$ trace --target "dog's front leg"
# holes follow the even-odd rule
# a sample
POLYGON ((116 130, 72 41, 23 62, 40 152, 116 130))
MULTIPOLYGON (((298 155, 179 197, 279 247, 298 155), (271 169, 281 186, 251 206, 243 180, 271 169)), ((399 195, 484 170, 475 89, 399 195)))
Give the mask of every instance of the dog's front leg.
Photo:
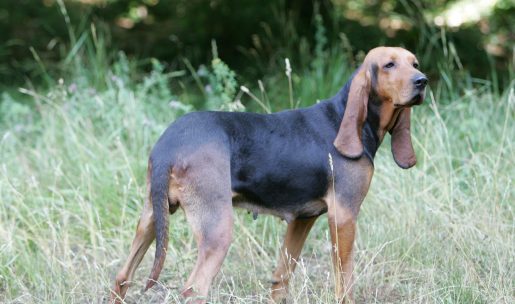
POLYGON ((332 245, 332 254, 335 277, 335 293, 339 303, 354 303, 353 296, 353 246, 355 238, 357 213, 350 207, 348 202, 336 198, 333 194, 328 203, 328 220, 330 228, 330 232, 332 245))

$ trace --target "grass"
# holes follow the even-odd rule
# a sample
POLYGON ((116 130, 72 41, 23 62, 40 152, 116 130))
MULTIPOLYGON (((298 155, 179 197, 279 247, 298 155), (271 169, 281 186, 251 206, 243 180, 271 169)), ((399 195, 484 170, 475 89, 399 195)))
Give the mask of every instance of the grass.
MULTIPOLYGON (((79 38, 80 44, 66 60, 73 63, 55 76, 44 71, 48 88, 21 88, 19 94, 3 93, 0 99, 0 303, 104 303, 117 271, 127 256, 143 200, 148 152, 166 126, 177 117, 194 109, 220 107, 240 109, 239 101, 249 109, 275 111, 291 106, 305 106, 336 93, 350 73, 349 58, 337 50, 317 49, 318 63, 285 76, 283 71, 264 77, 260 84, 239 83, 227 66, 215 58, 210 67, 169 72, 161 62, 150 60, 151 72, 138 73, 137 63, 120 54, 113 60, 107 60, 102 40, 92 28, 93 38, 79 38), (236 89, 243 84, 251 88, 252 98, 243 90, 236 89), (259 108, 253 98, 262 103, 265 109, 259 108), (234 102, 226 97, 236 94, 234 102)), ((355 295, 358 303, 513 303, 515 299, 515 188, 512 181, 515 171, 515 92, 515 79, 498 95, 490 82, 465 77, 452 79, 447 70, 442 69, 442 81, 434 83, 425 104, 414 111, 412 125, 418 165, 407 172, 396 167, 389 152, 389 142, 383 143, 375 162, 375 176, 359 217, 355 259, 355 295)), ((262 303, 267 299, 269 283, 286 225, 278 219, 262 215, 255 221, 245 211, 237 211, 233 245, 210 294, 213 303, 262 303)), ((196 247, 182 212, 171 217, 170 244, 165 267, 157 287, 145 293, 141 292, 152 263, 153 246, 141 265, 127 299, 127 303, 176 302, 181 286, 195 263, 196 247)), ((292 303, 334 303, 327 219, 323 215, 310 233, 291 286, 290 299, 292 303)))

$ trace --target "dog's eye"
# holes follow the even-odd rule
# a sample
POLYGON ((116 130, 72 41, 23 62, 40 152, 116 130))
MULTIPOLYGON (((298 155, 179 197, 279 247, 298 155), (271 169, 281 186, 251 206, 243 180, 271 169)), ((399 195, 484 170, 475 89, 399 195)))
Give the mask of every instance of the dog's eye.
POLYGON ((394 67, 395 63, 394 65, 394 62, 390 62, 388 63, 383 67, 387 69, 394 67))
POLYGON ((413 62, 413 67, 417 69, 418 69, 419 65, 419 64, 415 62, 414 64, 413 62))

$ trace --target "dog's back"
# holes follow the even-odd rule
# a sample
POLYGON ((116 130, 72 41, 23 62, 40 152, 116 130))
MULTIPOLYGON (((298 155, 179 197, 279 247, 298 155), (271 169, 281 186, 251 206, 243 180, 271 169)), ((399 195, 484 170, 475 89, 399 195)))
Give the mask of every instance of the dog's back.
POLYGON ((341 158, 332 143, 338 129, 338 123, 341 119, 334 102, 330 100, 305 109, 285 111, 269 115, 251 113, 197 112, 185 115, 172 124, 164 133, 155 146, 151 154, 151 163, 155 169, 157 165, 170 168, 175 167, 177 172, 183 172, 196 164, 202 163, 211 166, 229 166, 230 178, 230 189, 233 194, 235 205, 247 208, 254 212, 272 213, 288 220, 298 217, 308 217, 320 214, 326 209, 312 208, 306 205, 321 198, 327 191, 330 174, 328 154, 341 158))

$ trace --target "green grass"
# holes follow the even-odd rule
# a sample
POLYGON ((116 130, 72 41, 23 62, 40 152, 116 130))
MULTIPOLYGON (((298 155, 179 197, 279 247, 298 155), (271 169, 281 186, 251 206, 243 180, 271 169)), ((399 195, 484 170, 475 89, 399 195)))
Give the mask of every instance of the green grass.
MULTIPOLYGON (((289 90, 289 81, 282 70, 263 78, 263 90, 256 84, 239 83, 226 65, 216 60, 204 70, 169 71, 159 62, 151 60, 152 71, 142 74, 138 72, 137 63, 120 54, 115 61, 106 60, 100 37, 86 39, 69 61, 71 66, 59 73, 64 79, 46 74, 48 89, 22 88, 19 94, 2 94, 0 103, 0 303, 97 303, 105 301, 116 273, 126 258, 144 197, 146 165, 149 151, 161 133, 172 120, 191 110, 235 105, 228 95, 236 95, 248 109, 261 110, 255 98, 268 110, 276 111, 291 106, 305 106, 335 94, 351 72, 347 58, 336 50, 326 51, 316 65, 292 73, 293 92, 289 90), (250 87, 255 99, 237 88, 243 84, 250 87)), ((406 171, 398 168, 392 160, 388 139, 383 143, 375 162, 375 176, 359 217, 355 259, 355 295, 358 303, 515 303, 515 188, 513 184, 515 173, 515 79, 500 96, 495 94, 491 83, 464 77, 445 82, 448 72, 442 70, 442 81, 434 83, 424 105, 415 109, 412 116, 413 138, 418 157, 417 167, 406 171)), ((255 221, 245 211, 237 211, 233 245, 210 294, 213 303, 262 303, 267 299, 269 283, 286 224, 270 216, 261 216, 255 221)), ((197 248, 181 211, 171 218, 170 243, 165 267, 157 287, 145 293, 141 292, 152 264, 153 246, 141 265, 127 299, 127 303, 179 302, 179 291, 195 261, 197 248)), ((326 216, 321 216, 309 236, 291 286, 290 298, 293 303, 334 303, 329 236, 326 216)))

